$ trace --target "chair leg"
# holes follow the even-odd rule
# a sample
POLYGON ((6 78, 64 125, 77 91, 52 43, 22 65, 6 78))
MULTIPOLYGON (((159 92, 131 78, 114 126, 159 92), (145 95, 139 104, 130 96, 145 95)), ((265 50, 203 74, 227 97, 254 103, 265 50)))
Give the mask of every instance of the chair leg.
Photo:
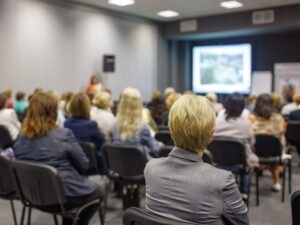
POLYGON ((100 224, 103 225, 104 225, 104 215, 101 207, 98 212, 99 216, 100 224))
POLYGON ((26 212, 26 207, 27 206, 23 205, 21 217, 21 220, 20 225, 24 225, 24 221, 26 212))
POLYGON ((285 178, 286 170, 286 165, 283 166, 282 182, 282 196, 281 201, 284 202, 285 198, 285 182, 286 176, 285 178))
POLYGON ((256 171, 256 205, 259 206, 259 175, 258 172, 260 171, 256 171))
POLYGON ((289 161, 288 167, 289 171, 289 182, 288 180, 289 184, 289 194, 291 194, 292 190, 292 183, 291 185, 292 181, 292 162, 290 159, 289 161))
POLYGON ((56 215, 54 213, 53 217, 55 225, 59 225, 58 220, 56 215))
POLYGON ((29 207, 28 212, 27 225, 30 225, 31 223, 31 217, 32 209, 33 208, 29 207))
POLYGON ((11 207, 13 216, 14 222, 15 225, 18 225, 16 215, 14 204, 13 200, 10 200, 11 207))

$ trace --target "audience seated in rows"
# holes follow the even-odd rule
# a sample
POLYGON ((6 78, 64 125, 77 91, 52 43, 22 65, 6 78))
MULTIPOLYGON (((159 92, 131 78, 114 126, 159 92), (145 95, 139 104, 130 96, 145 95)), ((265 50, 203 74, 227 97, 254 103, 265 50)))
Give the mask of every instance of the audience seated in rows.
POLYGON ((113 102, 111 98, 111 94, 105 91, 101 91, 96 94, 93 99, 92 102, 93 105, 91 109, 91 119, 97 123, 98 127, 103 133, 104 134, 107 141, 110 142, 112 141, 112 128, 115 123, 116 119, 111 110, 113 106, 113 102))
POLYGON ((114 144, 126 144, 142 146, 147 154, 149 160, 151 157, 151 155, 157 155, 160 145, 152 136, 150 130, 149 125, 144 122, 142 116, 143 105, 140 92, 137 89, 128 87, 124 90, 121 96, 120 102, 118 108, 118 112, 116 118, 116 123, 113 128, 112 139, 114 144))
POLYGON ((241 198, 241 195, 231 172, 215 168, 211 165, 204 163, 201 157, 206 147, 213 137, 215 125, 215 114, 208 100, 203 97, 191 95, 184 95, 175 102, 170 111, 169 118, 169 126, 171 135, 176 145, 171 152, 168 157, 150 160, 147 165, 144 172, 146 181, 146 209, 157 215, 179 221, 197 224, 223 224, 222 219, 224 218, 230 224, 249 224, 247 213, 247 208, 241 198))
MULTIPOLYGON (((216 126, 215 130, 214 137, 221 137, 234 138, 244 143, 246 147, 246 151, 247 159, 248 166, 252 168, 259 165, 258 162, 258 157, 254 154, 252 150, 255 140, 254 133, 250 121, 241 116, 243 110, 245 106, 245 101, 243 96, 239 94, 233 94, 228 96, 224 103, 225 111, 224 116, 219 116, 216 120, 216 126)), ((248 193, 249 176, 245 174, 243 178, 242 176, 242 181, 241 190, 244 195, 244 198, 247 198, 246 193, 248 193)), ((239 168, 236 167, 232 168, 223 168, 228 170, 235 171, 239 169, 239 168)))
MULTIPOLYGON (((279 114, 274 112, 274 107, 272 97, 268 94, 261 94, 257 99, 257 100, 253 115, 252 113, 249 118, 252 123, 255 134, 264 134, 273 135, 280 139, 282 146, 286 146, 285 135, 284 137, 286 125, 284 118, 279 114)), ((279 182, 280 175, 281 169, 281 165, 275 164, 269 167, 272 174, 273 182, 272 191, 281 191, 281 186, 279 182)))
POLYGON ((102 174, 106 174, 107 172, 106 163, 103 154, 101 150, 102 145, 106 142, 105 137, 102 131, 98 127, 97 122, 90 120, 90 111, 91 107, 89 99, 87 95, 83 93, 78 93, 73 95, 70 101, 69 107, 69 111, 72 117, 66 119, 63 127, 68 128, 71 130, 78 141, 90 142, 96 145, 97 153, 97 157, 99 169, 102 174))
MULTIPOLYGON (((21 130, 21 134, 14 145, 16 159, 42 163, 55 167, 59 172, 62 181, 65 194, 67 197, 67 202, 65 206, 67 210, 83 205, 92 200, 103 196, 103 190, 85 176, 81 175, 87 171, 89 163, 87 158, 77 142, 73 134, 69 129, 59 128, 56 122, 58 107, 57 99, 50 94, 39 92, 33 96, 31 101, 21 130)), ((88 209, 81 212, 77 225, 86 225, 97 209, 91 205, 88 209)), ((60 210, 60 205, 51 205, 44 208, 48 210, 60 210)), ((63 225, 68 225, 73 224, 71 218, 63 218, 63 225)))
POLYGON ((19 133, 21 126, 16 113, 13 109, 9 108, 7 108, 7 98, 5 94, 0 94, 0 125, 5 125, 8 130, 13 140, 17 140, 16 139, 19 133))

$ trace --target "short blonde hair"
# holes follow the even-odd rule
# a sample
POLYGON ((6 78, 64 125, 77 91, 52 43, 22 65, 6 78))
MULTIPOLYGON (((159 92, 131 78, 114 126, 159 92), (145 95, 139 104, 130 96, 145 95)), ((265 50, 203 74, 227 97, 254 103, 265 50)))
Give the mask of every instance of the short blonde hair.
POLYGON ((297 104, 298 105, 300 105, 300 92, 296 92, 293 96, 293 102, 297 104))
POLYGON ((184 95, 175 102, 172 107, 169 114, 169 125, 171 136, 176 146, 183 148, 192 152, 197 153, 204 150, 211 141, 214 133, 215 123, 215 113, 211 106, 210 102, 204 97, 191 95, 184 95))
POLYGON ((218 100, 218 98, 216 94, 214 93, 207 93, 206 96, 209 101, 213 102, 217 102, 218 100))
POLYGON ((181 97, 182 95, 179 93, 172 93, 174 94, 170 94, 166 100, 166 104, 169 110, 170 110, 175 101, 181 97))
POLYGON ((166 89, 165 87, 164 94, 166 98, 170 95, 175 93, 175 89, 172 87, 167 87, 166 89))
POLYGON ((112 105, 111 95, 108 92, 104 91, 100 91, 102 92, 98 92, 94 97, 92 101, 92 104, 97 107, 101 109, 109 109, 112 105))

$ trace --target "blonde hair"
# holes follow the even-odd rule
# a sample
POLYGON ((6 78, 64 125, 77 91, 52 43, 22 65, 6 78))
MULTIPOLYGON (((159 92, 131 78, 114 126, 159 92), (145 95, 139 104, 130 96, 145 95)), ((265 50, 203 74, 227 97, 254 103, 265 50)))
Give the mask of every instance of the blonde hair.
POLYGON ((98 92, 94 97, 92 101, 92 104, 97 107, 101 109, 109 109, 112 105, 111 95, 108 92, 104 91, 100 91, 102 92, 98 92))
POLYGON ((166 100, 166 104, 169 110, 170 110, 175 101, 181 97, 182 95, 179 93, 172 93, 174 94, 170 94, 166 100))
POLYGON ((206 95, 207 99, 211 102, 217 102, 218 100, 218 98, 216 94, 214 93, 207 93, 206 95))
POLYGON ((68 107, 68 111, 71 115, 72 117, 79 118, 90 119, 90 101, 88 96, 84 93, 78 93, 74 95, 73 95, 69 103, 68 107))
POLYGON ((296 92, 293 96, 293 102, 297 104, 298 105, 300 105, 300 92, 296 92))
POLYGON ((152 98, 152 101, 160 97, 161 95, 160 91, 158 90, 154 90, 152 93, 151 100, 152 98))
POLYGON ((136 136, 139 133, 140 129, 140 125, 142 121, 142 110, 143 106, 140 92, 137 89, 129 87, 122 92, 121 99, 118 108, 118 113, 116 118, 117 124, 117 129, 119 136, 121 140, 129 140, 136 136))
POLYGON ((282 105, 280 96, 276 93, 274 92, 272 92, 271 95, 272 101, 273 99, 273 103, 274 109, 277 111, 275 112, 280 112, 282 105))
POLYGON ((183 148, 192 152, 197 153, 204 150, 207 145, 209 144, 212 139, 214 131, 215 125, 215 113, 211 106, 210 102, 204 97, 191 95, 184 95, 175 102, 170 111, 169 116, 169 125, 171 136, 176 146, 183 148))
POLYGON ((28 138, 32 138, 45 135, 50 131, 58 127, 56 123, 57 116, 58 102, 56 98, 52 95, 48 93, 39 92, 34 95, 31 100, 26 115, 21 131, 22 135, 28 138))
POLYGON ((170 95, 175 93, 175 89, 172 87, 167 87, 166 89, 165 87, 164 94, 166 98, 170 95))

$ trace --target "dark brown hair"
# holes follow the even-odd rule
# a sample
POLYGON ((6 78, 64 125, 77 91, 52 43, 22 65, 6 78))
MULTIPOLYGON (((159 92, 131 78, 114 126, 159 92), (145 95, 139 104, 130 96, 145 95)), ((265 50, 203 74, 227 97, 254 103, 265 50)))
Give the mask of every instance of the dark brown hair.
POLYGON ((17 92, 16 95, 16 100, 19 101, 24 99, 25 95, 25 93, 23 92, 17 92))
POLYGON ((268 94, 262 94, 258 96, 254 110, 254 114, 257 116, 261 117, 265 119, 269 119, 274 111, 274 107, 272 97, 268 94))
POLYGON ((73 95, 70 101, 68 109, 69 109, 69 113, 73 116, 71 117, 77 118, 90 119, 90 107, 91 107, 90 103, 89 98, 86 94, 82 93, 78 93, 74 95, 73 95))
POLYGON ((236 93, 229 95, 226 99, 224 105, 226 117, 226 120, 239 118, 242 113, 245 106, 245 100, 243 96, 237 93, 236 93))

